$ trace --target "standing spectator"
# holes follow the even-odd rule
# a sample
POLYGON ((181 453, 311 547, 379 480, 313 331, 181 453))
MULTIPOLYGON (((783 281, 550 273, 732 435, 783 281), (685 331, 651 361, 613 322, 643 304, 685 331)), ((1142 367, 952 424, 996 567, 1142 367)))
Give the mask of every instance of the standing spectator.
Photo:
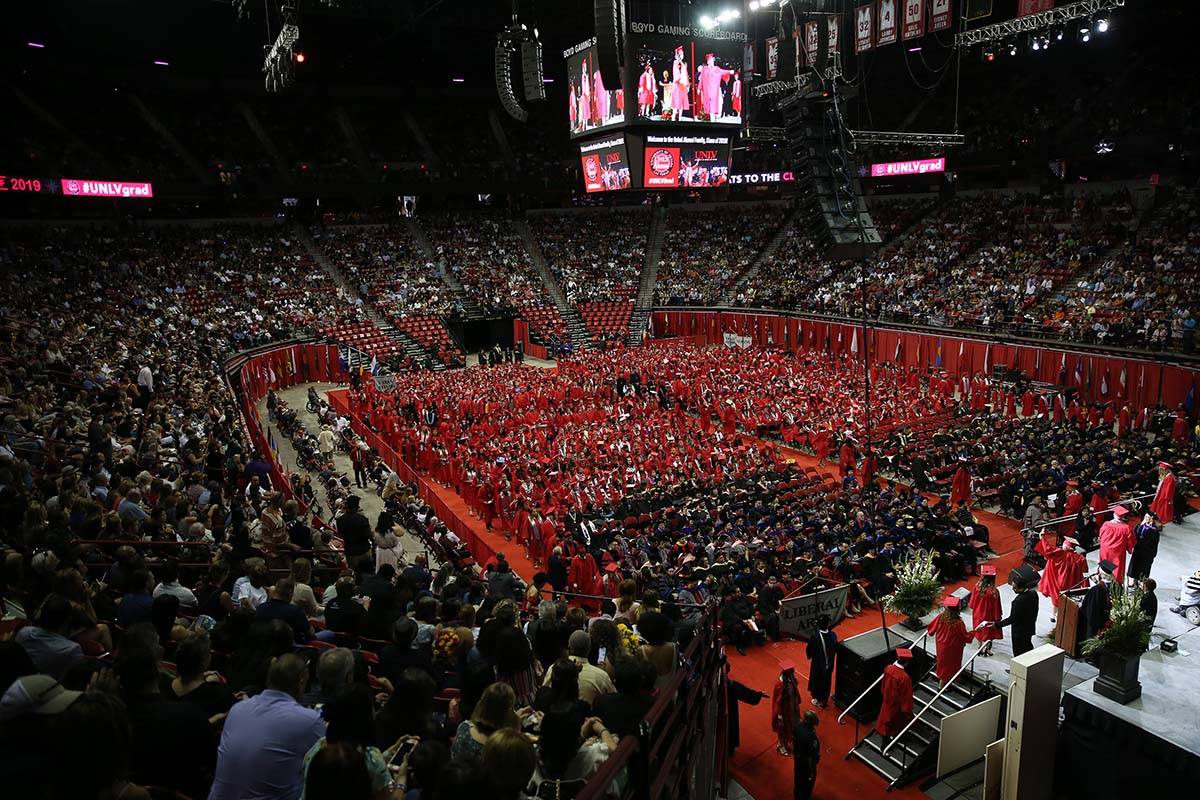
POLYGON ((820 759, 820 743, 815 730, 819 723, 818 714, 809 710, 804 712, 802 719, 796 724, 793 733, 794 775, 794 800, 810 800, 814 788, 817 775, 817 766, 820 759))
POLYGON ((318 712, 301 706, 307 675, 307 665, 298 655, 286 654, 275 659, 269 668, 266 691, 234 705, 226 719, 218 752, 216 772, 209 800, 241 800, 252 797, 267 800, 295 800, 302 793, 301 768, 304 755, 325 734, 325 726, 318 712))
POLYGON ((354 494, 344 499, 345 511, 337 520, 337 531, 344 544, 346 557, 352 568, 357 568, 370 561, 370 552, 372 540, 370 523, 360 510, 361 499, 354 494))

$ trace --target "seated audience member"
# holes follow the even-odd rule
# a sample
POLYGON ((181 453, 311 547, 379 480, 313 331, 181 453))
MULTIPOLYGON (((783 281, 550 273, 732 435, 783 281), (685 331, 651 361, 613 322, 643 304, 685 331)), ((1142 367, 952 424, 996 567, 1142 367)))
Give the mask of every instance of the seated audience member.
MULTIPOLYGON (((552 707, 542 718, 537 751, 537 767, 530 785, 535 796, 544 800, 565 795, 575 794, 608 758, 617 745, 617 739, 597 717, 581 717, 577 707, 564 705, 552 707)), ((622 780, 617 780, 618 793, 622 780)))
POLYGON ((616 692, 598 696, 593 705, 593 711, 614 734, 620 736, 636 734, 640 726, 655 701, 650 692, 653 688, 656 676, 653 666, 643 660, 631 657, 620 657, 615 661, 613 681, 616 692))
POLYGON ((520 730, 521 725, 515 704, 516 700, 511 687, 502 683, 493 683, 483 694, 473 708, 469 719, 460 723, 455 734, 451 753, 453 760, 478 762, 481 758, 484 746, 491 735, 502 729, 520 730))
POLYGON ((277 657, 269 668, 266 691, 234 705, 226 718, 221 737, 214 780, 208 800, 241 800, 248 797, 269 798, 273 800, 296 800, 303 789, 301 768, 304 755, 325 733, 325 725, 319 713, 300 704, 307 678, 307 665, 299 656, 287 654, 277 657))
POLYGON ((182 702, 195 705, 201 709, 213 724, 219 724, 234 702, 233 692, 219 673, 209 670, 212 654, 210 637, 205 631, 191 634, 176 646, 173 656, 177 674, 171 683, 171 696, 182 702))
MULTIPOLYGON (((376 727, 373 715, 373 702, 370 692, 366 688, 348 687, 343 689, 329 702, 323 706, 321 714, 327 725, 325 735, 314 743, 303 758, 304 783, 307 787, 309 773, 313 761, 325 748, 342 744, 352 746, 366 766, 370 782, 370 796, 378 800, 401 799, 403 792, 393 793, 388 766, 389 759, 404 741, 398 741, 385 752, 375 746, 376 737, 376 727)), ((302 800, 308 800, 307 788, 301 794, 302 800)))
POLYGON ((404 736, 414 736, 423 740, 436 739, 448 741, 450 732, 446 728, 443 715, 434 711, 434 703, 437 687, 432 677, 426 671, 410 667, 401 673, 395 684, 394 690, 377 717, 379 740, 385 747, 404 736))
POLYGON ((34 625, 26 625, 17 632, 15 640, 28 654, 38 672, 59 678, 73 665, 84 658, 81 646, 67 637, 70 629, 72 609, 70 602, 62 596, 52 594, 44 602, 34 625))
POLYGON ((192 590, 180 585, 178 575, 178 566, 173 562, 168 561, 159 566, 157 570, 159 581, 153 592, 153 597, 156 598, 164 594, 170 594, 178 598, 180 607, 189 611, 197 610, 198 600, 192 590))
POLYGON ((122 628, 126 628, 138 622, 151 621, 153 601, 152 591, 153 587, 152 576, 147 570, 137 570, 129 578, 127 593, 121 597, 118 606, 117 622, 122 628))
POLYGON ((340 692, 354 684, 356 665, 353 651, 343 647, 320 651, 316 671, 317 685, 309 690, 302 698, 303 704, 310 707, 317 708, 327 703, 340 692))
POLYGON ((527 736, 519 731, 508 729, 500 729, 490 736, 484 746, 482 756, 482 764, 492 796, 500 800, 525 800, 524 792, 535 772, 537 757, 534 747, 527 736))
POLYGON ((295 584, 291 577, 283 577, 276 582, 268 599, 255 608, 255 621, 268 622, 275 620, 281 620, 291 628, 296 642, 301 644, 310 640, 313 635, 311 626, 304 614, 292 601, 295 591, 295 584))
MULTIPOLYGON (((381 800, 380 794, 374 790, 374 780, 362 751, 352 743, 338 743, 325 745, 307 762, 302 796, 306 800, 381 800)), ((388 792, 384 798, 392 795, 388 792)))
POLYGON ((327 630, 353 635, 357 635, 370 602, 369 598, 365 598, 361 601, 356 595, 356 585, 353 576, 343 576, 335 583, 336 595, 327 602, 324 611, 324 619, 327 630))

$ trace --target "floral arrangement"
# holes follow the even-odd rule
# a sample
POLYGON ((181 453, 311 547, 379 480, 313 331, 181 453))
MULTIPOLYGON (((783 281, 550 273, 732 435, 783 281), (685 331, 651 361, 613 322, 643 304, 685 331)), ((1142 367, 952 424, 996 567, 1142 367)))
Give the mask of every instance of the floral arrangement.
POLYGON ((1140 655, 1148 646, 1151 626, 1141 608, 1143 593, 1138 587, 1122 591, 1117 587, 1112 587, 1110 619, 1096 635, 1083 643, 1081 650, 1084 656, 1103 653, 1126 659, 1140 655))
POLYGON ((456 657, 456 652, 459 642, 457 632, 452 628, 447 627, 439 630, 433 644, 433 653, 435 661, 442 664, 453 664, 456 657))
POLYGON ((896 591, 884 598, 886 610, 902 614, 911 619, 919 618, 929 612, 935 605, 942 589, 937 570, 933 565, 934 553, 929 550, 918 550, 896 566, 896 591))
POLYGON ((630 626, 623 622, 617 624, 618 640, 621 652, 627 655, 635 654, 642 643, 640 637, 630 626))

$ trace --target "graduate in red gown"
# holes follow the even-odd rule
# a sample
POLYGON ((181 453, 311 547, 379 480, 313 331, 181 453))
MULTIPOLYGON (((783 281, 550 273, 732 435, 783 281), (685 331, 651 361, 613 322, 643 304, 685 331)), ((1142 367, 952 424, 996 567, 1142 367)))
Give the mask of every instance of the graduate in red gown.
POLYGON ((1128 404, 1122 406, 1118 415, 1118 435, 1122 435, 1126 433, 1130 430, 1131 420, 1131 410, 1128 404))
POLYGON ((1181 445, 1186 444, 1188 437, 1189 427, 1186 413, 1183 408, 1180 408, 1172 425, 1172 440, 1177 444, 1181 445))
POLYGON ((984 564, 980 568, 981 578, 970 596, 969 603, 972 614, 972 625, 975 626, 974 636, 982 645, 981 650, 984 655, 990 655, 992 648, 992 641, 1003 638, 1003 630, 993 625, 979 627, 982 622, 999 622, 1003 616, 999 593, 995 586, 996 566, 984 564))
POLYGON ((863 460, 861 467, 861 484, 864 489, 871 486, 875 483, 878 471, 878 458, 873 450, 869 450, 863 460))
POLYGON ((1068 537, 1063 540, 1061 548, 1050 549, 1042 553, 1047 562, 1038 585, 1038 592, 1050 599, 1052 608, 1057 609, 1059 595, 1070 589, 1079 588, 1087 568, 1086 558, 1079 550, 1079 544, 1075 539, 1068 537))
POLYGON ((896 661, 885 667, 881 684, 882 697, 879 715, 875 725, 876 731, 882 736, 890 738, 898 734, 911 719, 913 710, 913 682, 904 667, 912 658, 912 649, 900 648, 896 652, 896 661))
POLYGON ((1130 512, 1123 506, 1116 506, 1113 510, 1113 518, 1102 525, 1099 531, 1100 552, 1099 556, 1101 560, 1107 560, 1115 564, 1114 577, 1118 583, 1123 583, 1127 557, 1133 550, 1136 540, 1132 527, 1127 522, 1130 512))
POLYGON ((840 477, 844 478, 849 474, 853 472, 855 468, 855 452, 851 443, 847 441, 842 444, 839 453, 839 463, 840 477))
POLYGON ((962 668, 964 647, 974 639, 974 634, 967 629, 960 615, 960 600, 951 594, 944 599, 942 612, 928 625, 928 632, 935 637, 937 654, 936 663, 936 673, 943 688, 962 668))
POLYGON ((1035 397, 1031 389, 1027 389, 1022 396, 1021 415, 1027 418, 1033 416, 1034 411, 1035 397))
POLYGON ((953 506, 964 502, 970 507, 972 494, 972 479, 964 460, 960 459, 959 465, 952 479, 950 501, 953 506))
POLYGON ((818 459, 817 467, 822 467, 826 464, 831 450, 831 443, 830 432, 827 430, 821 430, 812 435, 813 448, 818 459))
POLYGON ((1058 526, 1060 535, 1066 536, 1074 531, 1075 519, 1084 504, 1084 498, 1078 487, 1078 480, 1068 480, 1066 484, 1068 491, 1062 516, 1069 518, 1058 526))
POLYGON ((1175 478, 1171 464, 1164 461, 1157 464, 1160 479, 1155 497, 1150 507, 1150 511, 1154 513, 1157 519, 1162 521, 1164 525, 1174 520, 1175 478))
POLYGON ((773 690, 772 699, 772 729, 776 732, 778 740, 777 749, 781 755, 789 755, 788 748, 791 742, 793 728, 799 720, 800 712, 800 693, 794 672, 795 666, 792 661, 785 661, 780 664, 780 676, 773 690))

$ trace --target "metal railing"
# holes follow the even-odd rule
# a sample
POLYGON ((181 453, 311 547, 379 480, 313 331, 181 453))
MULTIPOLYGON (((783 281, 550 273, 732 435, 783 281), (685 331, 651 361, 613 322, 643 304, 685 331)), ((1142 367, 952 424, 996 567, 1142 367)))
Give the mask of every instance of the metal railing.
MULTIPOLYGON (((842 711, 836 721, 840 725, 844 724, 844 719, 854 707, 882 681, 883 673, 842 711)), ((913 649, 922 648, 928 636, 928 630, 926 630, 919 641, 911 646, 913 649)), ((858 738, 856 733, 855 740, 858 738)))
MULTIPOLYGON (((1146 500, 1151 500, 1157 495, 1153 494, 1145 494, 1126 498, 1122 498, 1110 504, 1102 511, 1096 513, 1097 518, 1110 513, 1115 507, 1123 505, 1134 511, 1140 509, 1146 500)), ((1067 522, 1073 522, 1076 517, 1072 515, 1048 519, 1029 527, 1022 526, 1022 534, 1035 533, 1045 528, 1052 527, 1067 522)))
POLYGON ((982 652, 981 647, 964 663, 950 680, 941 686, 939 690, 895 737, 882 749, 882 753, 885 757, 888 752, 908 731, 937 700, 941 698, 967 668, 972 666, 974 661, 982 652))

